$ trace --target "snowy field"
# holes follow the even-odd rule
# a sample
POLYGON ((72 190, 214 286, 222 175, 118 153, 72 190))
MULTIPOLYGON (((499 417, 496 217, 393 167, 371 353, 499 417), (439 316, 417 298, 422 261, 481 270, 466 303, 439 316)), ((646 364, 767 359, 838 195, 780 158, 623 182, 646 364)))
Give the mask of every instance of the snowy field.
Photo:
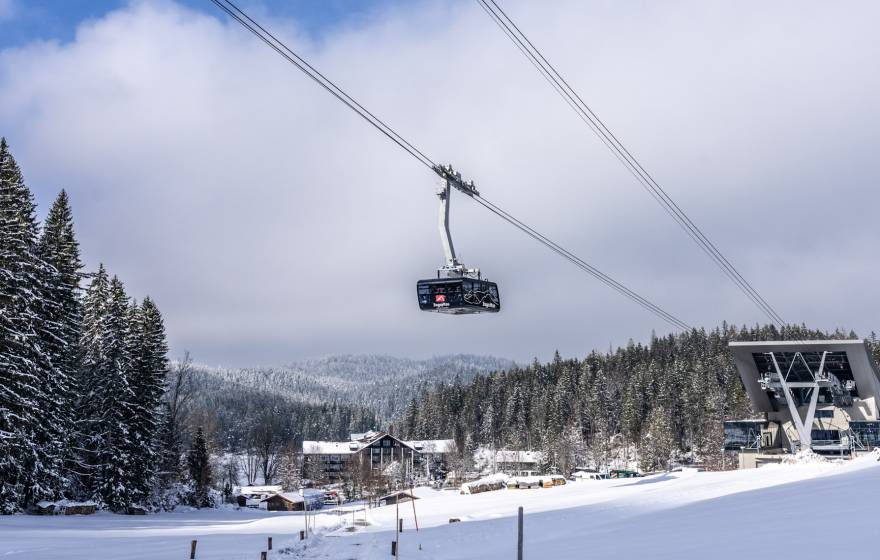
MULTIPOLYGON (((846 556, 879 558, 877 510, 880 505, 880 463, 875 455, 850 462, 769 466, 756 470, 717 473, 681 472, 634 479, 577 482, 551 489, 507 490, 471 495, 417 488, 416 513, 422 530, 415 532, 411 502, 399 505, 405 531, 401 534, 400 558, 440 559, 515 559, 516 511, 521 504, 525 509, 525 557, 529 559, 697 559, 730 560, 773 554, 794 554, 801 560, 846 556), (461 522, 449 524, 449 517, 461 518, 461 522)), ((270 535, 275 545, 268 558, 388 559, 394 534, 395 506, 385 506, 365 514, 371 525, 349 533, 352 516, 317 515, 318 534, 302 544, 297 540, 304 521, 301 514, 227 510, 174 513, 137 517, 102 514, 80 517, 15 516, 0 518, 0 559, 188 559, 190 539, 199 540, 197 559, 259 559, 270 535)))

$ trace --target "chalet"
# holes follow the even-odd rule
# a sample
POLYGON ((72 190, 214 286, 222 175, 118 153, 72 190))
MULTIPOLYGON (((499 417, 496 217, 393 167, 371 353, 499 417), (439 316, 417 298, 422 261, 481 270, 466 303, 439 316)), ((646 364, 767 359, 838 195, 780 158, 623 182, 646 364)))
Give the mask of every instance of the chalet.
POLYGON ((282 486, 278 485, 270 485, 268 486, 245 486, 235 487, 233 490, 236 502, 240 507, 248 507, 255 508, 260 507, 261 500, 282 492, 282 486))
POLYGON ((383 432, 370 431, 365 433, 353 434, 348 442, 316 441, 303 441, 303 450, 305 475, 312 477, 319 475, 330 483, 338 482, 343 479, 345 473, 355 465, 381 475, 388 475, 388 469, 397 466, 402 466, 411 477, 432 480, 444 477, 447 456, 454 448, 454 440, 415 440, 405 441, 383 432))
POLYGON ((323 508, 324 500, 324 492, 312 489, 303 489, 301 494, 297 492, 278 493, 268 497, 260 501, 260 509, 265 509, 269 511, 301 511, 306 510, 310 511, 323 508))

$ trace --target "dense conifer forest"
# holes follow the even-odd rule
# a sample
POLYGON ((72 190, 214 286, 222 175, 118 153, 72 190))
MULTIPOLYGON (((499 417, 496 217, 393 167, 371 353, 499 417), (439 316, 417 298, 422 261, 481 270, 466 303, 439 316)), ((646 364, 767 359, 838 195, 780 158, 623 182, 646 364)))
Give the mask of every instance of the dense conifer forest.
MULTIPOLYGON (((407 438, 429 438, 454 437, 462 452, 462 468, 468 468, 467 459, 478 446, 500 449, 537 450, 544 452, 544 469, 569 473, 578 467, 605 468, 614 459, 625 459, 647 470, 663 468, 674 460, 693 460, 716 466, 723 451, 723 420, 748 418, 753 415, 727 345, 730 341, 835 338, 856 338, 855 333, 840 330, 828 333, 795 326, 785 327, 781 332, 773 326, 735 328, 726 324, 711 331, 701 329, 663 337, 653 337, 648 344, 633 343, 609 353, 592 352, 583 359, 563 359, 557 354, 551 362, 478 376, 468 385, 451 384, 425 393, 411 401, 404 414, 395 422, 394 431, 407 438)), ((880 346, 872 333, 869 343, 876 358, 880 358, 880 346)))
POLYGON ((139 302, 128 296, 122 281, 101 266, 92 274, 84 273, 74 229, 70 202, 66 193, 61 190, 41 227, 36 220, 36 205, 5 139, 0 139, 0 513, 11 513, 34 506, 38 501, 60 499, 91 500, 116 511, 148 502, 159 486, 164 472, 174 469, 174 458, 165 453, 168 437, 166 408, 163 404, 167 366, 167 349, 163 319, 154 301, 148 297, 139 302), (87 280, 84 293, 80 283, 87 280))

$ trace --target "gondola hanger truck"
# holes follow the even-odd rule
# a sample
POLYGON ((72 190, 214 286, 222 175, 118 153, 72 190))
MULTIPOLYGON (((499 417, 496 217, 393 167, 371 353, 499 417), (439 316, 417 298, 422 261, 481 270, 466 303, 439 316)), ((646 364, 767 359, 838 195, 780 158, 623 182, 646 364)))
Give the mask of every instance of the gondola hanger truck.
POLYGON ((439 228, 445 259, 445 264, 437 270, 437 278, 418 280, 417 287, 420 310, 452 314, 469 314, 500 311, 500 299, 497 284, 482 278, 479 268, 468 268, 458 260, 451 235, 450 224, 450 197, 453 188, 471 197, 480 195, 472 181, 466 182, 462 180, 461 175, 450 166, 437 165, 432 168, 440 178, 440 184, 437 190, 437 195, 440 201, 439 228))

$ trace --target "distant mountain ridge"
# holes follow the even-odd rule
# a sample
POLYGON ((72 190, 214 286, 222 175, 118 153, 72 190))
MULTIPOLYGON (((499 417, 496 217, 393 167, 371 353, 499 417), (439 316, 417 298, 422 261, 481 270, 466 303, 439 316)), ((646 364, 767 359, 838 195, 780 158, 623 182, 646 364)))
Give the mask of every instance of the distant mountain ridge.
POLYGON ((383 424, 388 423, 424 390, 455 383, 469 383, 476 375, 511 369, 517 365, 514 361, 497 357, 462 354, 453 354, 419 360, 382 355, 338 355, 295 362, 285 366, 244 368, 219 368, 200 365, 194 365, 201 387, 211 386, 216 390, 248 390, 274 394, 292 400, 315 404, 333 403, 358 405, 371 409, 383 424))

